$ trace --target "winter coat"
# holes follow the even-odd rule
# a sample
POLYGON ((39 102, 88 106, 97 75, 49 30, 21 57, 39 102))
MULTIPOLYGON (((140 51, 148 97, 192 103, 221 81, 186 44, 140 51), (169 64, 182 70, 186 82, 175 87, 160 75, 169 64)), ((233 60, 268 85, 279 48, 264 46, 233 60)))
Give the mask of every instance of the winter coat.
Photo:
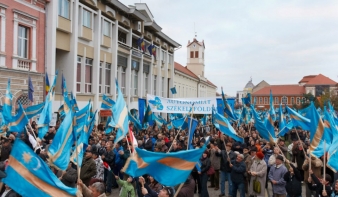
POLYGON ((220 169, 221 159, 221 158, 216 156, 216 154, 217 150, 212 149, 208 152, 210 153, 210 157, 211 165, 214 169, 214 170, 218 170, 220 169))
MULTIPOLYGON (((323 161, 315 157, 311 157, 311 168, 313 172, 316 177, 320 177, 321 175, 321 170, 323 166, 323 161)), ((304 171, 304 182, 306 182, 308 181, 309 173, 309 162, 306 158, 302 166, 302 168, 304 171)))
POLYGON ((184 184, 177 196, 178 197, 190 197, 194 196, 194 192, 195 184, 194 178, 193 180, 192 178, 184 184))
POLYGON ((206 173, 209 169, 211 167, 211 163, 209 158, 208 157, 204 158, 202 157, 200 161, 201 161, 201 174, 204 173, 206 173))
POLYGON ((135 194, 135 190, 133 184, 123 180, 119 179, 118 178, 117 182, 120 187, 121 185, 121 188, 120 197, 134 197, 136 196, 135 194), (131 195, 129 196, 128 196, 128 192, 131 195))
POLYGON ((264 160, 266 163, 268 167, 270 167, 268 162, 270 157, 271 157, 272 154, 273 156, 273 150, 269 149, 263 149, 264 159, 264 160))
POLYGON ((280 164, 279 166, 274 165, 272 166, 271 167, 268 175, 269 181, 273 181, 271 180, 277 181, 277 184, 273 184, 273 193, 276 194, 286 194, 286 190, 285 187, 286 183, 284 179, 284 176, 287 171, 287 169, 284 164, 280 164))
POLYGON ((113 150, 109 151, 110 152, 106 151, 103 155, 105 156, 104 157, 102 160, 107 163, 110 167, 112 169, 114 168, 115 164, 115 154, 113 150))
POLYGON ((82 164, 80 175, 80 178, 86 186, 88 186, 90 181, 92 177, 96 175, 97 171, 96 169, 96 165, 95 161, 91 158, 84 158, 82 164))
POLYGON ((292 164, 289 165, 293 168, 294 173, 292 176, 289 170, 284 176, 284 180, 286 181, 286 188, 287 194, 291 197, 296 197, 301 196, 302 191, 301 176, 301 175, 298 169, 292 164))
MULTIPOLYGON (((305 160, 305 158, 304 151, 299 149, 301 148, 297 146, 294 146, 292 150, 292 156, 293 154, 292 161, 297 163, 297 169, 298 169, 302 170, 302 166, 305 160)), ((303 146, 305 146, 304 143, 303 146)))
POLYGON ((250 175, 252 176, 251 177, 249 189, 249 194, 252 195, 257 195, 257 197, 264 197, 265 195, 265 188, 267 169, 267 165, 265 161, 263 160, 254 160, 251 166, 250 171, 250 172, 254 172, 258 174, 255 176, 250 175), (253 191, 253 181, 256 180, 260 182, 261 186, 261 193, 257 193, 253 191))
POLYGON ((146 141, 145 139, 144 148, 148 151, 152 151, 153 147, 153 143, 151 139, 150 138, 146 141))
POLYGON ((237 183, 244 183, 244 177, 245 177, 244 175, 246 171, 246 167, 244 161, 240 162, 235 161, 233 162, 232 162, 231 173, 231 178, 232 182, 237 183))
POLYGON ((234 161, 236 158, 236 154, 232 151, 229 152, 229 154, 227 154, 226 150, 216 151, 216 156, 221 157, 221 163, 220 170, 224 172, 231 172, 231 168, 230 167, 228 159, 227 161, 228 155, 230 159, 230 161, 234 161))
MULTIPOLYGON (((323 186, 322 184, 317 177, 313 174, 311 174, 312 182, 313 183, 308 183, 308 185, 309 189, 316 192, 316 193, 315 197, 320 197, 322 196, 323 186)), ((333 189, 329 184, 325 186, 325 191, 326 189, 327 196, 331 196, 331 194, 333 190, 333 189)))

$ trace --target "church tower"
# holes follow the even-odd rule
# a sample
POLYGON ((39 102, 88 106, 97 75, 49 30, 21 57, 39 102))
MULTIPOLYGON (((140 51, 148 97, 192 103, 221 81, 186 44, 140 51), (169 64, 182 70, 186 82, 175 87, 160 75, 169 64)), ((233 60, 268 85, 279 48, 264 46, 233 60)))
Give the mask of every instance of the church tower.
POLYGON ((205 55, 205 49, 204 40, 201 41, 203 42, 199 42, 195 37, 192 42, 188 41, 187 50, 187 68, 191 71, 196 75, 200 77, 200 78, 204 78, 204 71, 205 63, 204 59, 205 55))

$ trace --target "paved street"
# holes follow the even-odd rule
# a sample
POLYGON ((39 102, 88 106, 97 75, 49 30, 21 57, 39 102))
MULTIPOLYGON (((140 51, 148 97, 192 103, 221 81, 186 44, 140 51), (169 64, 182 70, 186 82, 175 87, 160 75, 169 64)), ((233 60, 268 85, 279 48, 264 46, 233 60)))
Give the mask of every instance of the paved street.
MULTIPOLYGON (((219 193, 220 195, 220 190, 215 191, 214 188, 208 188, 209 193, 209 197, 218 197, 219 193)), ((118 197, 119 195, 119 189, 114 189, 112 193, 109 197, 118 197)), ((265 197, 272 197, 272 189, 270 184, 269 183, 268 194, 266 193, 265 197)), ((302 197, 305 197, 305 186, 303 183, 302 188, 302 192, 303 190, 302 197)), ((227 181, 226 184, 226 191, 228 191, 227 181)), ((198 194, 195 194, 194 197, 199 197, 198 194)), ((239 197, 239 193, 236 195, 239 197)), ((209 186, 209 181, 208 184, 209 186)))

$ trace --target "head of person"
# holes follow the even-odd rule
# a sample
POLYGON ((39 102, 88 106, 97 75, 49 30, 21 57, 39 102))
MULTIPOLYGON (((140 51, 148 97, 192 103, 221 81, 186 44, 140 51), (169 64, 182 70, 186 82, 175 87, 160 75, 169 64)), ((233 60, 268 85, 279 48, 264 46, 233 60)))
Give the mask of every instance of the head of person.
POLYGON ((204 152, 202 155, 203 158, 207 158, 208 156, 208 151, 207 150, 205 151, 204 152))
POLYGON ((158 134, 157 136, 158 140, 162 140, 163 138, 162 134, 158 134))
POLYGON ((251 156, 255 156, 257 152, 257 148, 256 147, 252 147, 250 151, 251 156))
POLYGON ((285 161, 284 160, 283 156, 279 155, 277 155, 276 160, 276 165, 280 165, 281 164, 285 161))
POLYGON ((274 154, 279 154, 280 150, 277 146, 276 147, 275 146, 273 150, 274 154))
POLYGON ((328 174, 325 175, 325 180, 324 177, 321 179, 321 183, 324 185, 330 184, 332 180, 331 176, 328 174))
POLYGON ((230 151, 232 146, 232 145, 229 141, 226 145, 226 151, 230 151))
POLYGON ((285 142, 283 139, 279 139, 279 144, 280 146, 284 146, 285 142))
POLYGON ((243 149, 243 154, 248 154, 249 152, 249 150, 247 146, 244 146, 243 149))
POLYGON ((257 152, 256 155, 256 159, 259 160, 263 160, 264 158, 264 154, 261 152, 257 152))
POLYGON ((244 159, 244 155, 242 154, 238 154, 236 158, 237 163, 238 162, 242 162, 244 159))
POLYGON ((105 187, 103 183, 99 182, 96 182, 92 184, 89 188, 90 189, 92 193, 92 197, 97 197, 104 193, 105 191, 105 187))
POLYGON ((337 193, 338 191, 338 180, 336 180, 334 187, 336 188, 334 188, 337 193))
POLYGON ((130 176, 127 178, 127 182, 130 183, 132 183, 134 180, 134 178, 130 176))
POLYGON ((95 159, 97 159, 99 156, 98 152, 93 152, 92 154, 92 158, 95 159))
POLYGON ((165 188, 161 189, 158 195, 158 197, 172 197, 174 196, 174 192, 172 188, 168 187, 163 187, 165 188))
POLYGON ((149 139, 149 135, 147 133, 145 136, 145 139, 149 139))
POLYGON ((86 150, 85 157, 88 158, 92 158, 93 156, 92 150, 86 150))

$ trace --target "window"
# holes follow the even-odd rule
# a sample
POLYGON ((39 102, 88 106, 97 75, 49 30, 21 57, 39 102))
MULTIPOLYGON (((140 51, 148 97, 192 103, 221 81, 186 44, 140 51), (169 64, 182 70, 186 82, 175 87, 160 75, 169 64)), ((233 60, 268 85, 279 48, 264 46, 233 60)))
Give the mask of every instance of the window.
POLYGON ((266 97, 264 97, 264 104, 268 104, 268 98, 266 97))
POLYGON ((110 37, 110 22, 109 22, 105 20, 104 19, 103 26, 103 34, 106 36, 110 37))
POLYGON ((282 99, 282 104, 288 104, 288 98, 285 96, 283 96, 282 99))
POLYGON ((126 44, 126 42, 127 34, 121 31, 118 31, 118 41, 123 43, 126 44))
POLYGON ((76 82, 77 80, 76 86, 76 90, 77 92, 81 92, 81 63, 82 59, 79 55, 77 58, 77 77, 76 82))
POLYGON ((156 95, 156 83, 157 77, 158 76, 154 75, 154 95, 156 95))
POLYGON ((69 19, 70 9, 69 4, 70 6, 69 1, 70 0, 59 0, 58 5, 58 15, 65 18, 69 19))
POLYGON ((83 26, 90 28, 91 28, 91 16, 92 16, 91 12, 85 9, 83 9, 83 26))
POLYGON ((194 52, 192 50, 190 53, 190 58, 194 58, 194 52))
POLYGON ((199 57, 198 53, 199 55, 198 51, 195 51, 195 58, 198 58, 199 57))
POLYGON ((277 97, 275 97, 275 104, 279 104, 279 98, 277 97))
MULTIPOLYGON (((120 75, 121 66, 117 66, 117 72, 116 79, 118 82, 120 86, 120 81, 119 80, 120 76, 119 73, 120 75)), ((116 94, 118 94, 118 91, 116 87, 116 94)))
POLYGON ((22 58, 28 58, 28 44, 29 42, 28 37, 29 29, 26 27, 19 25, 18 34, 18 56, 22 58))
POLYGON ((164 97, 164 93, 165 85, 164 77, 162 77, 162 97, 164 97))
POLYGON ((17 99, 16 103, 18 104, 25 105, 29 105, 31 102, 28 97, 28 95, 29 94, 25 93, 23 94, 17 99))
POLYGON ((102 94, 103 93, 102 88, 102 79, 103 75, 102 70, 102 66, 103 62, 100 62, 99 69, 99 93, 102 94))
POLYGON ((300 97, 297 97, 296 100, 296 104, 299 105, 300 103, 300 97))
POLYGON ((259 97, 259 104, 263 104, 263 102, 262 97, 259 97))
POLYGON ((106 63, 105 68, 105 92, 106 94, 110 94, 111 92, 111 65, 110 63, 106 63))
POLYGON ((126 84, 126 68, 124 67, 122 67, 121 78, 121 90, 124 95, 127 93, 125 93, 126 91, 125 92, 126 84))
POLYGON ((166 55, 165 51, 162 50, 161 53, 161 57, 164 62, 166 62, 166 55))
POLYGON ((294 104, 294 97, 291 97, 291 104, 294 104))
POLYGON ((144 83, 145 97, 148 93, 148 73, 144 73, 144 83))
POLYGON ((133 92, 134 96, 137 96, 138 94, 138 72, 135 70, 133 70, 134 75, 133 78, 133 87, 134 91, 133 92))
POLYGON ((202 59, 204 59, 204 52, 202 52, 202 59))
POLYGON ((85 73, 85 93, 91 93, 92 91, 92 72, 93 60, 88 58, 86 58, 85 73))

